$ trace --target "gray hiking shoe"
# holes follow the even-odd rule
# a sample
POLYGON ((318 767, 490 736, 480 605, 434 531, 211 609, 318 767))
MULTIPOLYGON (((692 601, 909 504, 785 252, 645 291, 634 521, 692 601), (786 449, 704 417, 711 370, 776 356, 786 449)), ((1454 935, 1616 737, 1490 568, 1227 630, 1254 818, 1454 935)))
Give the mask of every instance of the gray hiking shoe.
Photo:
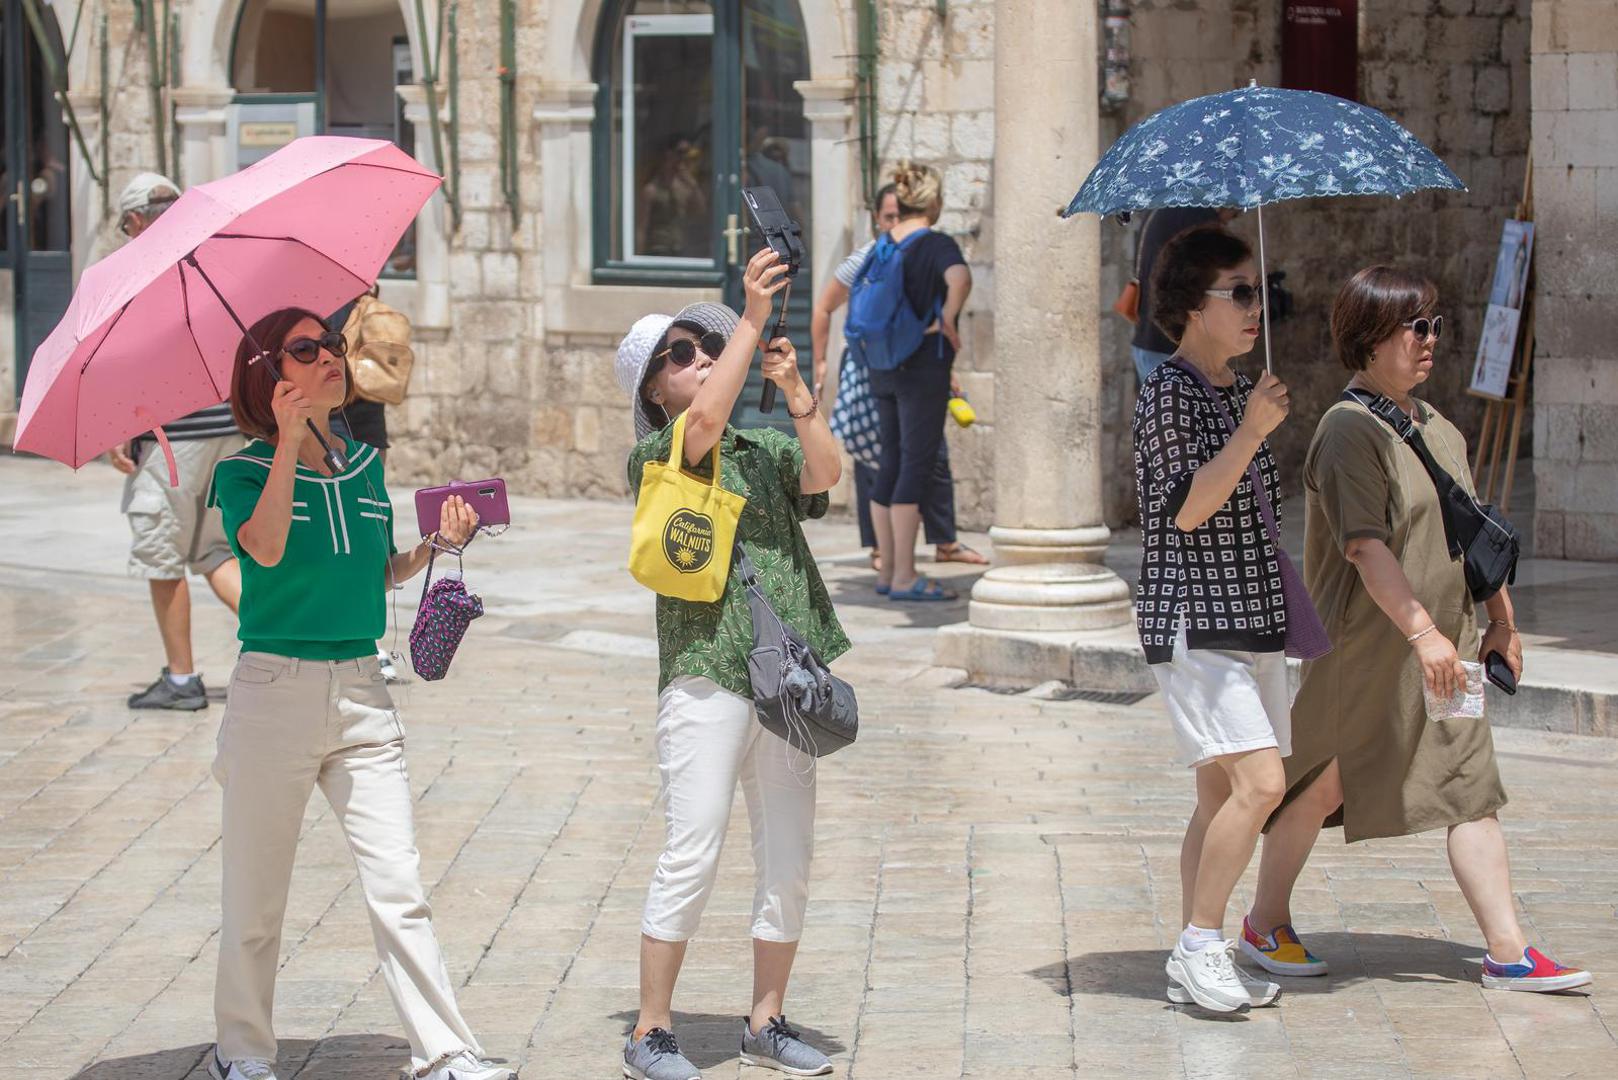
POLYGON ((772 1017, 761 1033, 753 1034, 749 1020, 745 1018, 741 1049, 741 1060, 744 1064, 774 1069, 793 1076, 817 1076, 833 1072, 833 1065, 827 1056, 802 1041, 801 1033, 787 1024, 785 1016, 772 1017))
POLYGON ((208 705, 205 688, 200 675, 193 676, 182 686, 177 686, 170 680, 166 666, 157 680, 144 690, 129 697, 127 704, 130 709, 162 709, 191 711, 203 709, 208 705))
POLYGON ((701 1080, 701 1074, 680 1052, 674 1033, 662 1028, 653 1028, 637 1042, 631 1033, 625 1042, 623 1072, 629 1080, 701 1080))

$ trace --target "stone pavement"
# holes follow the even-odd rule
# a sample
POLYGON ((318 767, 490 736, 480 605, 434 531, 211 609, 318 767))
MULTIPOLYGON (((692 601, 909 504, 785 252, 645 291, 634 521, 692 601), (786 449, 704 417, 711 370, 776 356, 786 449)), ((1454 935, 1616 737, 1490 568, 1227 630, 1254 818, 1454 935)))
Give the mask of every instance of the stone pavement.
MULTIPOLYGON (((1618 830, 1612 811, 1618 742, 1520 731, 1499 733, 1518 897, 1533 939, 1597 972, 1595 993, 1544 998, 1479 990, 1480 937, 1449 874, 1438 834, 1345 847, 1328 835, 1299 885, 1297 920, 1335 975, 1290 982, 1280 1007, 1221 1021, 1166 1005, 1161 961, 1178 928, 1177 846, 1191 798, 1156 703, 1086 702, 954 688, 929 663, 932 625, 964 617, 964 604, 909 610, 877 601, 846 522, 812 529, 857 648, 839 668, 859 685, 865 720, 858 745, 823 762, 813 901, 788 1010, 849 1078, 1284 1077, 1610 1077, 1618 1075, 1613 1003, 1618 983, 1618 830)), ((218 794, 208 772, 219 705, 199 714, 130 713, 121 703, 159 664, 144 589, 121 576, 126 537, 112 472, 0 459, 0 622, 8 661, 0 671, 0 1080, 178 1080, 205 1076, 218 915, 218 794)), ((462 1006, 491 1054, 522 1065, 528 1078, 614 1078, 623 1031, 635 1014, 638 911, 661 836, 651 735, 655 673, 649 597, 621 572, 628 504, 518 501, 522 525, 475 548, 468 578, 490 603, 446 682, 401 688, 426 879, 462 1006)), ((408 1055, 378 974, 351 864, 326 806, 311 802, 286 925, 277 1001, 282 1080, 386 1080, 408 1055)), ((738 1017, 746 1007, 750 870, 744 813, 736 813, 717 892, 679 988, 677 1029, 708 1078, 739 1078, 738 1017)), ((222 687, 232 662, 231 619, 212 599, 197 603, 196 633, 203 670, 222 687)))

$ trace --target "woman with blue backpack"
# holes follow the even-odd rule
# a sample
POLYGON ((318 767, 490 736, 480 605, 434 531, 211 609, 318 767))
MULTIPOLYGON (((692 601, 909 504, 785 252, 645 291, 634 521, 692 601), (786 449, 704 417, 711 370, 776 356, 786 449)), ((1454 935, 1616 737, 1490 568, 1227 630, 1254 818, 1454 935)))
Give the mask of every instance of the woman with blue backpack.
POLYGON ((951 366, 960 344, 957 320, 973 285, 970 270, 956 240, 929 227, 942 205, 941 178, 935 169, 900 161, 892 176, 900 221, 877 241, 851 290, 845 333, 848 347, 869 370, 871 389, 880 415, 882 448, 877 478, 871 490, 872 516, 881 556, 878 591, 894 601, 935 602, 955 600, 956 594, 916 570, 914 549, 922 518, 921 507, 942 442, 951 389, 951 366))

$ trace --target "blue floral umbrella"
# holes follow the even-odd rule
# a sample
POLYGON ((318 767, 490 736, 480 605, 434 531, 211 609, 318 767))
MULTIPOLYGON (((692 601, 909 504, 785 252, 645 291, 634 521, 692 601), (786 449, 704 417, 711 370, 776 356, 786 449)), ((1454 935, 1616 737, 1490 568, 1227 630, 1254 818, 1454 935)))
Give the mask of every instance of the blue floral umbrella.
MULTIPOLYGON (((1242 89, 1201 97, 1161 110, 1133 126, 1101 158, 1061 216, 1086 212, 1106 215, 1169 207, 1229 207, 1258 210, 1260 281, 1268 309, 1262 206, 1282 200, 1320 196, 1401 195, 1423 189, 1466 190, 1460 178, 1405 128, 1375 109, 1323 93, 1262 87, 1254 83, 1242 89)), ((1270 366, 1269 318, 1264 319, 1267 370, 1270 366)))

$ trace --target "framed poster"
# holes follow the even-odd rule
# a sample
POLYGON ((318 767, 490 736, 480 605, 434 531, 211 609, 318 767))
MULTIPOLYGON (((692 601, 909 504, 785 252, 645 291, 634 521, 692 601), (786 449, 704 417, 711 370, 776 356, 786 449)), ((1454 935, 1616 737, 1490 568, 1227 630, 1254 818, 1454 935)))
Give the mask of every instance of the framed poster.
POLYGON ((1534 223, 1509 219, 1505 224, 1495 266, 1488 304, 1520 310, 1527 286, 1531 263, 1534 223))
POLYGON ((1506 398, 1515 359, 1521 313, 1518 309, 1491 303, 1488 308, 1479 342, 1470 388, 1473 393, 1499 399, 1506 398))

